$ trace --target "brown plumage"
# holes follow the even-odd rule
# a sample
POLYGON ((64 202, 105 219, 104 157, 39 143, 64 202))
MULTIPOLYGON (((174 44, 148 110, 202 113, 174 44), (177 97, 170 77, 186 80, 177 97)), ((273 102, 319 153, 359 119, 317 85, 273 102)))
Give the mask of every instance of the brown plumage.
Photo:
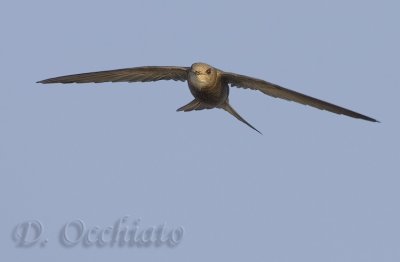
POLYGON ((203 63, 195 63, 190 67, 158 66, 150 66, 113 70, 62 76, 39 81, 38 83, 48 84, 51 83, 81 83, 122 82, 144 82, 164 80, 188 81, 188 85, 191 92, 195 99, 176 111, 187 111, 217 108, 222 108, 250 127, 260 133, 257 129, 250 124, 244 119, 230 106, 228 98, 229 94, 229 86, 257 90, 273 97, 280 98, 336 113, 373 122, 379 122, 370 117, 342 107, 297 92, 268 82, 263 80, 251 77, 223 71, 203 63))

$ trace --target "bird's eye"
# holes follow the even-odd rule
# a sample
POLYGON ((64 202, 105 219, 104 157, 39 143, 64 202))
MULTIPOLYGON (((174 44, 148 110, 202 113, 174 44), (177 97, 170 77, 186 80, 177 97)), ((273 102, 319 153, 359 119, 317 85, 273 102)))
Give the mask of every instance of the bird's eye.
POLYGON ((207 74, 211 74, 211 68, 208 68, 206 71, 207 74))

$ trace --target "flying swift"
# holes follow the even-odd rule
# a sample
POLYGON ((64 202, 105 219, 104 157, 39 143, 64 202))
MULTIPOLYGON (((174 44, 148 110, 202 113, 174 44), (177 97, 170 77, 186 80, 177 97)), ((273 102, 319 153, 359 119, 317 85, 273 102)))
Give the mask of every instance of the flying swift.
POLYGON ((69 75, 46 79, 38 82, 43 84, 58 83, 91 83, 114 82, 147 82, 164 80, 187 81, 190 91, 194 98, 194 100, 176 110, 187 112, 195 110, 211 109, 216 108, 223 109, 259 133, 262 133, 249 123, 235 111, 228 101, 230 87, 234 87, 257 90, 267 95, 311 106, 323 110, 373 122, 378 122, 377 120, 367 116, 345 108, 280 86, 263 80, 243 75, 223 71, 204 63, 194 63, 190 67, 168 66, 147 66, 87 73, 69 75))

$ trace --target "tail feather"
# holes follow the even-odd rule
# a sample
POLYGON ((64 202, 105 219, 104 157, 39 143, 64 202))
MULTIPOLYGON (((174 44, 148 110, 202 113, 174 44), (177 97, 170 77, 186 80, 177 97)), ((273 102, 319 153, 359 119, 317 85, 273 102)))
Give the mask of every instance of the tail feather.
POLYGON ((196 99, 194 99, 194 100, 187 104, 183 106, 178 109, 177 110, 177 111, 181 111, 188 112, 194 110, 201 110, 205 109, 209 109, 213 108, 209 106, 196 99))
POLYGON ((261 134, 262 134, 261 132, 254 127, 238 114, 230 105, 228 101, 224 103, 220 108, 224 109, 226 111, 235 117, 240 121, 244 123, 254 130, 261 134))

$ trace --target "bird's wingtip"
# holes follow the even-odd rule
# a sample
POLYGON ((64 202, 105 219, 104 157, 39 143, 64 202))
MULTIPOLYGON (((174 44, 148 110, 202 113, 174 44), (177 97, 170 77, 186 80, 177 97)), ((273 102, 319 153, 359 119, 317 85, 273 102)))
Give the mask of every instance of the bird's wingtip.
POLYGON ((362 119, 364 120, 377 123, 381 123, 380 121, 371 117, 366 116, 364 115, 359 116, 361 117, 357 117, 362 119))
POLYGON ((46 80, 42 80, 35 82, 41 84, 46 84, 51 82, 47 81, 50 79, 44 79, 46 80))
POLYGON ((369 118, 366 120, 370 120, 369 121, 377 123, 382 123, 378 120, 373 118, 369 118))

